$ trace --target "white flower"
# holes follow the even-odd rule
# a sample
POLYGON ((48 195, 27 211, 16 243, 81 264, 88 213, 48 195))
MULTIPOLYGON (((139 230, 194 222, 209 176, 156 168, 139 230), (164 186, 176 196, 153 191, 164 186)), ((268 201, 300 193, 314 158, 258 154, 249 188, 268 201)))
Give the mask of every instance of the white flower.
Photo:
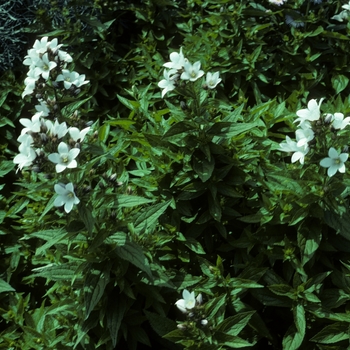
POLYGON ((349 3, 342 6, 343 9, 350 11, 350 0, 349 3))
POLYGON ((200 70, 201 62, 199 61, 195 62, 193 65, 189 62, 188 61, 184 63, 184 70, 186 70, 182 73, 180 78, 184 80, 196 81, 196 80, 204 75, 204 71, 202 70, 200 70))
POLYGON ((291 140, 289 136, 286 136, 286 143, 280 143, 280 148, 278 149, 284 152, 294 152, 292 156, 291 161, 293 163, 299 160, 301 164, 304 164, 304 160, 305 156, 309 151, 309 148, 307 143, 300 146, 297 145, 297 142, 291 140))
POLYGON ((90 130, 90 127, 84 128, 84 129, 80 131, 78 128, 74 127, 70 127, 69 130, 70 135, 72 139, 73 139, 76 143, 79 139, 81 143, 84 139, 86 135, 90 130))
POLYGON ((287 1, 288 0, 269 0, 270 3, 278 6, 282 5, 283 3, 287 1))
POLYGON ((80 149, 77 148, 69 149, 67 144, 63 142, 59 142, 61 143, 58 146, 58 153, 54 153, 49 155, 48 158, 51 162, 56 163, 56 172, 59 173, 63 171, 67 168, 75 168, 77 167, 77 163, 75 159, 78 155, 80 153, 80 149))
POLYGON ((300 122, 299 125, 302 129, 310 128, 310 124, 309 121, 315 121, 320 119, 320 106, 324 98, 321 98, 320 102, 318 104, 316 100, 317 99, 312 99, 308 102, 308 106, 307 109, 302 109, 297 111, 296 113, 299 118, 298 118, 293 122, 300 122))
POLYGON ((72 57, 66 52, 61 50, 59 50, 58 53, 58 57, 60 61, 64 61, 64 62, 68 63, 73 61, 72 57))
POLYGON ((80 203, 80 200, 75 195, 73 183, 69 183, 65 185, 63 184, 56 184, 54 187, 55 191, 58 195, 54 202, 54 205, 58 207, 64 205, 64 209, 68 214, 72 209, 74 204, 76 204, 80 203))
POLYGON ((166 62, 166 63, 162 65, 167 68, 179 70, 183 68, 186 60, 182 52, 182 48, 180 48, 180 53, 174 52, 173 51, 170 55, 170 61, 172 62, 166 62))
POLYGON ((312 129, 306 128, 308 129, 300 129, 296 130, 296 134, 297 146, 300 147, 304 146, 306 144, 310 141, 314 139, 314 133, 312 129))
POLYGON ((40 58, 38 54, 37 54, 35 49, 31 49, 27 51, 28 55, 25 56, 25 60, 23 62, 24 65, 30 66, 30 68, 34 68, 36 64, 37 61, 41 59, 40 58))
POLYGON ((340 22, 343 22, 343 20, 348 18, 349 15, 347 10, 345 10, 341 11, 338 15, 334 15, 331 19, 336 20, 340 22))
POLYGON ((219 72, 212 73, 208 72, 206 76, 206 84, 208 88, 213 89, 217 86, 217 84, 221 82, 221 80, 223 79, 219 78, 219 72))
POLYGON ((35 108, 37 112, 42 112, 41 116, 43 117, 47 117, 49 115, 50 111, 50 109, 48 107, 46 102, 44 101, 40 101, 40 105, 36 105, 35 108))
POLYGON ((33 46, 33 48, 37 54, 42 54, 46 53, 48 44, 48 37, 46 36, 39 41, 40 40, 36 40, 33 46))
POLYGON ((335 129, 341 129, 341 130, 345 128, 346 126, 350 124, 350 117, 346 117, 344 120, 344 115, 341 113, 334 113, 332 120, 332 125, 334 128, 335 129))
POLYGON ((79 75, 80 74, 72 70, 72 72, 66 69, 62 69, 62 74, 57 75, 56 82, 58 82, 63 81, 65 89, 68 89, 73 85, 77 86, 75 87, 79 87, 81 86, 88 83, 90 81, 85 81, 85 74, 79 75))
POLYGON ((175 89, 175 80, 178 76, 178 74, 174 74, 178 71, 175 69, 173 69, 167 70, 165 68, 163 74, 165 79, 161 80, 158 84, 159 87, 163 89, 162 94, 162 99, 166 93, 175 89))
POLYGON ((36 62, 36 66, 34 70, 37 75, 41 74, 42 77, 46 80, 48 80, 49 76, 51 70, 57 66, 57 63, 53 61, 49 61, 48 55, 46 52, 42 57, 41 59, 36 62))
POLYGON ((338 153, 332 146, 329 150, 328 155, 329 157, 325 158, 320 161, 320 165, 323 167, 328 168, 327 173, 329 177, 334 176, 338 170, 341 173, 345 173, 346 168, 344 163, 347 161, 349 155, 347 153, 343 153, 339 154, 338 153))
POLYGON ((22 142, 19 147, 19 154, 15 156, 13 162, 18 165, 18 170, 22 170, 23 167, 32 165, 33 160, 37 157, 37 155, 35 151, 31 146, 33 142, 33 138, 29 135, 25 134, 27 136, 23 136, 19 138, 22 142))
POLYGON ((36 73, 34 69, 30 69, 27 74, 27 76, 24 81, 25 85, 26 85, 25 89, 22 94, 22 98, 24 98, 24 96, 32 94, 34 92, 36 81, 39 79, 40 75, 36 73))
POLYGON ((22 125, 26 127, 22 129, 21 134, 27 133, 27 131, 34 132, 32 133, 36 133, 40 132, 41 128, 41 121, 40 117, 42 116, 42 112, 34 114, 34 115, 31 120, 26 118, 22 118, 19 120, 22 125))
POLYGON ((196 302, 195 293, 193 292, 190 293, 187 289, 184 289, 182 294, 183 298, 183 299, 178 300, 175 304, 181 312, 185 313, 189 310, 194 308, 196 304, 196 302))
POLYGON ((58 44, 58 40, 59 39, 55 38, 53 40, 49 42, 47 46, 52 52, 56 52, 62 45, 63 44, 58 44))
POLYGON ((59 139, 63 137, 67 134, 68 130, 66 123, 64 122, 60 124, 56 119, 54 125, 51 120, 45 120, 45 124, 48 130, 48 132, 52 137, 56 137, 59 139))

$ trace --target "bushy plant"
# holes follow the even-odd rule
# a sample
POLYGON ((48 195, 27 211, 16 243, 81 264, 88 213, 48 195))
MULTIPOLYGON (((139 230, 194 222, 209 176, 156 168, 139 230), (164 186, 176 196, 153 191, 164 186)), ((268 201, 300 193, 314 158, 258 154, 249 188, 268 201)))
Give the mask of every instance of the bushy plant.
MULTIPOLYGON (((10 91, 11 79, 4 83, 3 106, 8 112, 14 95, 25 98, 33 116, 19 115, 22 105, 4 119, 8 130, 18 120, 19 151, 1 164, 2 176, 10 172, 15 162, 18 166, 16 182, 1 200, 0 210, 3 264, 0 283, 0 311, 4 326, 0 338, 5 349, 117 349, 121 348, 210 349, 244 348, 261 349, 345 349, 348 345, 349 258, 348 149, 349 107, 347 57, 348 47, 348 6, 338 1, 267 1, 259 3, 243 1, 182 1, 166 2, 150 0, 134 3, 94 2, 99 18, 95 21, 90 18, 92 29, 77 37, 79 24, 72 33, 62 28, 35 42, 24 62, 30 68, 22 91, 17 84, 10 91), (57 43, 56 34, 62 38, 71 56, 57 43)), ((3 147, 3 160, 12 153, 3 147)))

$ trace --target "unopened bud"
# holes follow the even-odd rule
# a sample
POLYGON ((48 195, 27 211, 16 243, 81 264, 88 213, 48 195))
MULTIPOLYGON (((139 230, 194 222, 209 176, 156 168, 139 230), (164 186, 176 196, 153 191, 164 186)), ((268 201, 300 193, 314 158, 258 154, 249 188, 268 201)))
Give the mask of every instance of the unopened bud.
POLYGON ((326 124, 330 124, 332 122, 333 116, 332 114, 328 113, 325 115, 324 122, 326 124))
POLYGON ((178 323, 177 328, 181 330, 186 330, 187 328, 185 324, 179 324, 178 323))
POLYGON ((111 175, 108 180, 111 182, 115 182, 117 178, 117 174, 115 173, 111 175))
POLYGON ((32 171, 37 173, 41 172, 41 170, 39 166, 40 165, 33 165, 31 169, 32 171))
POLYGON ((349 145, 348 147, 347 145, 343 147, 342 152, 343 153, 348 153, 349 149, 349 145))
POLYGON ((208 324, 208 320, 204 319, 202 321, 201 319, 201 324, 202 326, 206 326, 208 324))

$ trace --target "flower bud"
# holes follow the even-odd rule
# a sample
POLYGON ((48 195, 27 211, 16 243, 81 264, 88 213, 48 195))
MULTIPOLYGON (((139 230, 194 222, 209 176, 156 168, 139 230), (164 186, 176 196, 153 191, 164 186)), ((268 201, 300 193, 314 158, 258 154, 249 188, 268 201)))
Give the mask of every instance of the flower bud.
POLYGON ((201 319, 201 324, 202 326, 206 326, 208 324, 208 320, 207 319, 203 319, 202 321, 201 319))
POLYGON ((111 175, 108 179, 110 182, 115 182, 117 178, 117 174, 115 173, 111 175))
POLYGON ((330 124, 332 122, 333 116, 332 114, 328 113, 325 115, 324 122, 324 124, 330 124))
POLYGON ((40 173, 41 171, 41 167, 40 169, 39 165, 33 165, 31 169, 33 172, 40 173))

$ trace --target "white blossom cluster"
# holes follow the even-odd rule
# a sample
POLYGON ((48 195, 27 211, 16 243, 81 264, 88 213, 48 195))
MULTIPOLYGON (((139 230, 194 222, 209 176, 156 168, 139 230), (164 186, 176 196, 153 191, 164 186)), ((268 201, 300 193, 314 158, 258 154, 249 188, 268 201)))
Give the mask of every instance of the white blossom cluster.
MULTIPOLYGON (((14 163, 18 165, 17 171, 30 166, 32 170, 40 172, 42 164, 48 161, 55 164, 56 173, 60 173, 69 169, 76 168, 78 164, 76 159, 80 152, 80 145, 90 130, 89 126, 81 130, 74 126, 67 126, 66 122, 60 122, 56 112, 59 107, 55 96, 47 92, 53 89, 59 89, 61 84, 63 90, 75 90, 88 82, 84 74, 80 75, 76 72, 67 69, 67 63, 72 62, 72 58, 67 52, 60 50, 57 39, 48 42, 48 37, 43 37, 40 41, 36 40, 32 49, 29 50, 23 64, 30 67, 25 80, 25 89, 21 97, 35 93, 39 103, 35 107, 35 112, 31 119, 23 118, 18 121, 24 126, 18 139, 19 143, 19 153, 14 158, 14 163)), ((58 195, 54 203, 55 207, 64 205, 65 212, 70 212, 74 204, 78 204, 79 200, 74 193, 74 187, 72 183, 65 184, 57 184, 53 187, 58 195)))
POLYGON ((349 3, 342 6, 343 10, 338 14, 331 17, 331 19, 336 20, 340 22, 344 22, 343 21, 348 19, 350 15, 350 0, 349 3))
MULTIPOLYGON (((180 311, 185 314, 191 319, 193 319, 197 321, 200 321, 201 326, 206 326, 208 323, 208 319, 204 318, 200 311, 196 316, 195 307, 196 309, 196 307, 200 309, 200 305, 201 306, 203 302, 203 298, 201 293, 196 296, 198 297, 195 297, 195 293, 194 292, 190 292, 186 289, 184 289, 182 294, 183 298, 184 299, 179 299, 175 304, 180 311)), ((186 330, 186 324, 178 324, 178 328, 182 330, 186 330)))
MULTIPOLYGON (((206 73, 201 69, 201 63, 202 62, 198 61, 193 64, 190 63, 188 59, 184 57, 182 50, 180 47, 180 53, 172 52, 170 55, 170 62, 166 62, 163 66, 167 68, 163 71, 164 79, 159 82, 158 85, 162 89, 162 99, 166 93, 175 89, 180 80, 189 81, 193 82, 202 77, 206 73)), ((206 75, 206 80, 205 87, 210 89, 214 89, 222 80, 219 76, 219 72, 212 73, 208 72, 206 75)))
MULTIPOLYGON (((304 165, 305 157, 310 150, 309 144, 315 137, 315 133, 312 128, 312 123, 319 122, 321 118, 320 108, 323 98, 318 102, 314 99, 310 100, 306 109, 297 110, 297 114, 298 118, 293 122, 299 122, 298 127, 300 128, 295 131, 296 140, 292 140, 289 136, 286 136, 286 142, 280 143, 279 150, 293 153, 291 160, 292 163, 299 161, 299 162, 304 165)), ((349 154, 339 152, 333 147, 329 147, 328 156, 320 161, 320 165, 325 168, 328 168, 327 173, 330 178, 338 172, 345 173, 345 162, 347 161, 349 154)), ((347 127, 350 123, 350 117, 346 117, 341 113, 328 114, 328 113, 323 115, 323 123, 329 126, 330 129, 337 130, 341 130, 347 127)))

